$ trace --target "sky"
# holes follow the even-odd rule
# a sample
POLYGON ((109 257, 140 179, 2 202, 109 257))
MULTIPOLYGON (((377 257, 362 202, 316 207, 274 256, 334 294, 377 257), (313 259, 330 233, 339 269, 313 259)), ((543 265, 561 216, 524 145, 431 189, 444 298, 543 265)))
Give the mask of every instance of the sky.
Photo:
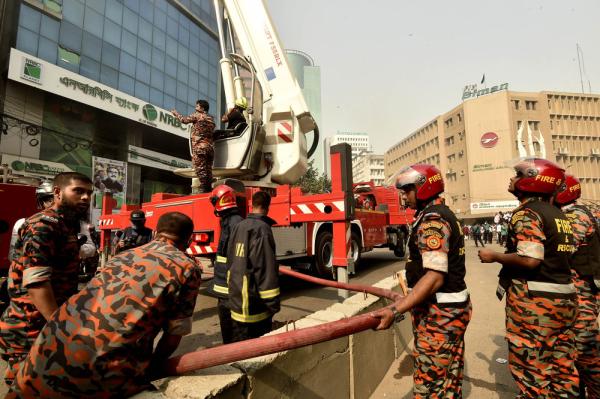
POLYGON ((585 69, 584 86, 588 93, 588 79, 593 93, 600 94, 600 0, 513 0, 493 1, 489 0, 421 1, 393 0, 265 0, 284 48, 301 50, 310 54, 321 69, 322 93, 322 136, 330 136, 339 131, 368 132, 375 152, 382 153, 406 136, 437 116, 460 104, 464 85, 480 83, 484 73, 487 87, 507 82, 512 91, 556 91, 581 92, 576 42, 582 50, 585 69))

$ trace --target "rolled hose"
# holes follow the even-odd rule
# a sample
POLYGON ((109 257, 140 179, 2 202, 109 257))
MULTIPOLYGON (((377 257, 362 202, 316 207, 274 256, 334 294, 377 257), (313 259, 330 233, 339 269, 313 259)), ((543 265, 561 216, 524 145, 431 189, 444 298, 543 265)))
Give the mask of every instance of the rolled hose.
MULTIPOLYGON (((246 359, 298 348, 323 342, 374 328, 379 324, 379 319, 368 313, 315 326, 262 337, 196 351, 168 359, 165 365, 164 376, 171 376, 184 374, 193 371, 246 359)), ((386 306, 390 308, 403 297, 399 294, 393 291, 366 285, 342 283, 310 276, 284 268, 280 268, 280 273, 320 285, 360 292, 368 293, 393 300, 393 304, 386 306)))

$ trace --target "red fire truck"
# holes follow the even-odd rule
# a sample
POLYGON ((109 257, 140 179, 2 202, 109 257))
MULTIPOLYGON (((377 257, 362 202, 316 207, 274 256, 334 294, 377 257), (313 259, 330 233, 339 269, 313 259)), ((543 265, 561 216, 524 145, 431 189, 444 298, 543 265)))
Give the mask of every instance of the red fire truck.
MULTIPOLYGON (((249 106, 244 114, 246 121, 234 129, 216 131, 214 135, 214 150, 213 175, 237 190, 243 214, 249 210, 249 199, 256 190, 267 190, 272 196, 269 216, 278 222, 274 230, 278 259, 299 267, 312 264, 320 275, 337 275, 339 280, 346 281, 363 252, 378 247, 390 247, 399 255, 403 255, 403 242, 411 216, 400 207, 398 194, 394 188, 373 186, 370 182, 353 186, 350 145, 343 143, 332 147, 330 156, 332 188, 331 193, 303 194, 299 188, 290 187, 307 171, 307 161, 315 151, 319 139, 318 128, 305 101, 302 91, 292 73, 274 27, 262 0, 215 0, 221 52, 220 67, 227 109, 232 108, 236 100, 245 97, 249 106), (308 150, 306 135, 313 131, 313 144, 308 150)), ((209 201, 209 193, 185 196, 158 193, 140 207, 146 214, 148 226, 153 228, 159 216, 170 211, 184 212, 193 219, 195 227, 194 241, 187 251, 194 256, 212 256, 216 249, 219 233, 219 222, 209 201)), ((137 208, 125 205, 118 215, 113 215, 109 197, 105 197, 104 212, 99 221, 103 245, 107 242, 110 230, 126 228, 130 212, 137 208)), ((195 178, 194 170, 178 170, 179 175, 195 178)))

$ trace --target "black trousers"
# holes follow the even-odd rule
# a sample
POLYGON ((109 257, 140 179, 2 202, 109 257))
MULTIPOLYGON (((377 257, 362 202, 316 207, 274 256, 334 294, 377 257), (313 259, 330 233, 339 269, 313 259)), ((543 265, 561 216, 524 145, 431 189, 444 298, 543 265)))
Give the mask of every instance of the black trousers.
POLYGON ((259 337, 271 331, 272 327, 272 316, 260 322, 252 323, 242 323, 232 319, 233 329, 233 342, 237 342, 245 340, 259 337))
POLYGON ((482 247, 485 247, 483 240, 482 242, 482 238, 481 234, 474 234, 474 239, 476 247, 478 247, 478 242, 480 242, 482 247))
POLYGON ((228 303, 228 299, 222 298, 218 298, 218 302, 217 307, 223 344, 233 343, 233 327, 230 310, 227 305, 228 303))

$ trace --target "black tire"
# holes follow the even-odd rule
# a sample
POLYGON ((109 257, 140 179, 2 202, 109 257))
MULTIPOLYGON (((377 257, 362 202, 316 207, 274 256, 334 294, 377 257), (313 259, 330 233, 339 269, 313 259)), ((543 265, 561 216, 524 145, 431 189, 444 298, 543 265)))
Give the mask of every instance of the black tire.
POLYGON ((354 264, 355 270, 358 268, 361 262, 362 250, 361 242, 359 233, 355 232, 357 231, 352 231, 351 234, 352 256, 354 260, 354 264))
POLYGON ((394 255, 400 258, 404 258, 406 254, 406 244, 405 239, 406 239, 403 233, 398 231, 397 236, 397 241, 395 246, 393 249, 394 255))
POLYGON ((315 243, 315 247, 314 264, 317 275, 324 278, 333 278, 332 258, 333 254, 332 238, 333 236, 331 231, 323 230, 318 233, 315 243))

